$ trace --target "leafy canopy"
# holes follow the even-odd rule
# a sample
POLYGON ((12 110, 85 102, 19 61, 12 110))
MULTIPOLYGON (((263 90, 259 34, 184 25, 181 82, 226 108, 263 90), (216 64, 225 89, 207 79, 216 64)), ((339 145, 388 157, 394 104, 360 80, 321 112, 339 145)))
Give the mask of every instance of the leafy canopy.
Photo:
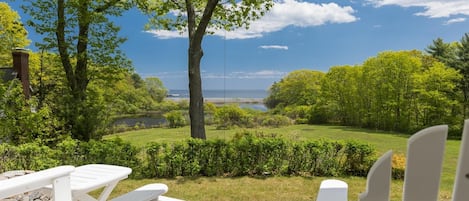
MULTIPOLYGON (((138 4, 139 8, 146 14, 150 16, 150 20, 146 27, 148 29, 154 28, 158 30, 177 30, 182 33, 187 31, 188 21, 187 8, 188 10, 188 3, 193 5, 195 17, 195 24, 200 24, 202 18, 206 11, 204 10, 208 0, 195 0, 191 1, 179 0, 168 1, 154 0, 147 0, 145 1, 139 1, 138 4)), ((274 5, 272 0, 246 0, 242 1, 232 0, 223 0, 218 2, 214 10, 208 26, 208 33, 213 33, 214 30, 233 30, 240 27, 249 28, 249 23, 259 18, 274 5)))
POLYGON ((31 41, 27 37, 27 32, 22 23, 20 17, 16 11, 12 10, 8 4, 4 2, 0 2, 0 66, 11 65, 12 60, 11 55, 11 50, 18 47, 23 48, 29 45, 31 41))

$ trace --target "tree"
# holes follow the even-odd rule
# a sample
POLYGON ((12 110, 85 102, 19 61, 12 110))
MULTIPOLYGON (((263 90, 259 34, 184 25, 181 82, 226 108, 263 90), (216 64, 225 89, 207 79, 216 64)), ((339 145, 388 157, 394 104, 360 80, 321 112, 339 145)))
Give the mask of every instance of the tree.
POLYGON ((250 21, 260 18, 273 4, 273 0, 253 0, 245 1, 227 0, 223 1, 217 0, 189 0, 155 1, 143 0, 139 2, 139 6, 146 14, 150 15, 150 22, 148 28, 152 28, 170 30, 177 30, 181 32, 187 32, 189 40, 188 57, 188 71, 189 83, 190 105, 189 113, 191 126, 191 137, 204 139, 206 138, 205 131, 204 112, 200 63, 203 56, 202 42, 205 35, 216 29, 220 29, 231 30, 240 27, 249 27, 250 21))
POLYGON ((435 39, 437 40, 433 40, 433 44, 428 46, 426 50, 424 50, 436 59, 445 64, 449 67, 452 67, 456 58, 456 48, 450 44, 445 42, 440 38, 435 39))
POLYGON ((167 95, 167 89, 164 87, 163 83, 159 78, 155 77, 149 77, 145 79, 145 84, 148 92, 151 97, 154 101, 161 102, 167 95))
POLYGON ((20 22, 20 17, 16 11, 12 10, 8 4, 4 2, 0 2, 0 66, 6 66, 12 64, 11 52, 13 48, 23 48, 29 45, 31 41, 27 37, 27 32, 24 27, 21 21, 20 22))
POLYGON ((108 18, 111 16, 121 16, 123 12, 131 7, 131 2, 122 0, 99 1, 85 0, 73 0, 69 1, 61 0, 39 0, 41 1, 26 0, 29 4, 22 7, 32 18, 27 23, 34 28, 36 32, 44 36, 43 42, 36 44, 40 49, 48 49, 58 51, 63 69, 66 75, 69 94, 66 98, 63 117, 66 121, 72 132, 72 137, 82 140, 88 140, 92 138, 95 127, 85 119, 93 119, 88 115, 97 115, 96 111, 89 111, 90 106, 85 103, 91 103, 87 99, 87 88, 91 80, 96 77, 90 67, 92 65, 99 67, 112 67, 117 68, 126 67, 130 67, 130 63, 119 49, 118 46, 126 40, 118 36, 119 27, 115 26, 108 18))
POLYGON ((297 70, 292 72, 291 72, 279 82, 274 84, 270 89, 270 93, 266 100, 271 108, 279 107, 294 106, 311 106, 317 103, 320 93, 321 81, 325 74, 323 72, 308 70, 297 70))
POLYGON ((365 94, 358 94, 358 81, 360 77, 362 69, 361 67, 344 66, 331 67, 325 76, 321 84, 321 96, 328 107, 330 115, 333 121, 340 121, 344 125, 360 125, 362 109, 360 106, 360 97, 365 94))
POLYGON ((369 125, 379 129, 401 131, 405 131, 410 124, 408 121, 409 113, 412 101, 412 74, 422 71, 422 62, 420 57, 421 53, 417 51, 401 51, 397 52, 385 52, 379 53, 377 57, 371 58, 364 62, 363 67, 363 80, 364 82, 362 86, 366 88, 367 93, 362 95, 370 97, 369 110, 368 115, 370 115, 367 121, 369 125))
POLYGON ((465 119, 468 115, 469 103, 469 33, 466 33, 462 38, 459 45, 457 49, 457 57, 455 65, 457 70, 459 70, 459 71, 462 75, 463 76, 461 80, 460 87, 463 93, 464 98, 463 109, 464 113, 464 117, 465 119))
POLYGON ((458 108, 459 103, 456 97, 455 99, 457 88, 457 83, 462 77, 455 69, 449 68, 439 62, 435 62, 429 69, 421 73, 417 73, 413 75, 413 81, 415 86, 413 92, 415 92, 417 105, 415 105, 415 119, 413 124, 416 128, 415 130, 431 125, 442 124, 458 124, 458 120, 454 120, 459 116, 460 112, 457 114, 454 113, 454 108, 458 108))

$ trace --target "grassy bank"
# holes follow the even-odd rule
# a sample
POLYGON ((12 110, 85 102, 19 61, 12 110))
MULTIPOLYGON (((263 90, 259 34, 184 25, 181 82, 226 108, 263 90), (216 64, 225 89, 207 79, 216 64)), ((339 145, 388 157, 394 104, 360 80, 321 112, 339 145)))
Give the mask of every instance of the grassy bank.
MULTIPOLYGON (((168 184, 170 191, 168 195, 188 200, 196 201, 201 200, 207 201, 224 200, 299 200, 315 200, 318 188, 321 181, 326 178, 281 177, 261 178, 239 177, 241 178, 188 178, 141 180, 127 180, 120 183, 114 195, 125 192, 147 183, 159 182, 168 184)), ((369 143, 375 146, 378 152, 383 153, 391 148, 396 153, 405 154, 406 150, 407 140, 410 135, 375 131, 336 126, 293 125, 288 127, 278 128, 252 129, 265 133, 275 133, 294 140, 317 139, 321 138, 343 140, 358 140, 369 143)), ((159 128, 122 133, 117 135, 107 136, 107 138, 119 137, 137 146, 143 146, 150 141, 165 142, 174 142, 190 138, 190 132, 188 127, 183 128, 171 129, 159 128)), ((459 141, 448 140, 446 149, 441 187, 440 200, 450 200, 460 143, 459 141)), ((366 178, 339 178, 349 183, 349 200, 357 200, 358 195, 365 190, 366 178)), ((213 127, 207 127, 207 138, 212 139, 230 139, 238 130, 217 130, 213 127)), ((402 181, 393 181, 392 192, 392 200, 401 200, 402 188, 402 181)))

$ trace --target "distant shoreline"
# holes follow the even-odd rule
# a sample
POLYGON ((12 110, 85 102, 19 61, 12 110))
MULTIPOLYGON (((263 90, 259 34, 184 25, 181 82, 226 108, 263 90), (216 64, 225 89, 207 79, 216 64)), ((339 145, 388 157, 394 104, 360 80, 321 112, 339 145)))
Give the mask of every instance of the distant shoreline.
MULTIPOLYGON (((263 104, 263 98, 204 98, 204 101, 207 102, 218 104, 229 103, 235 103, 254 104, 263 104)), ((173 97, 168 97, 165 99, 172 100, 177 102, 184 101, 189 101, 189 98, 173 97)))

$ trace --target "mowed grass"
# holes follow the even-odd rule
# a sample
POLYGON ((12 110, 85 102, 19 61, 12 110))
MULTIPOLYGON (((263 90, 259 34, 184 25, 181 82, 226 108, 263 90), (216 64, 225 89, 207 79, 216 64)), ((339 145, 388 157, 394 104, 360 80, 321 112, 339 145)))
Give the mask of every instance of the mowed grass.
MULTIPOLYGON (((129 179, 121 182, 113 192, 113 196, 122 194, 145 184, 158 182, 167 184, 170 190, 166 195, 191 201, 212 201, 285 200, 293 200, 297 201, 308 200, 315 200, 320 182, 329 178, 319 177, 308 178, 302 177, 262 177, 256 178, 246 177, 232 178, 210 177, 191 178, 177 177, 179 178, 168 179, 154 178, 156 179, 134 180, 129 179)), ((409 134, 392 133, 338 126, 294 125, 289 127, 277 128, 239 129, 229 130, 217 130, 213 127, 207 126, 207 139, 231 139, 235 133, 246 130, 260 132, 267 134, 274 133, 293 140, 324 139, 343 140, 357 140, 374 145, 379 155, 391 149, 396 153, 405 155, 409 134)), ((106 138, 118 137, 137 146, 142 147, 151 142, 164 142, 168 143, 190 139, 190 131, 188 127, 174 129, 159 128, 127 132, 108 136, 106 138)), ((460 145, 460 141, 447 140, 440 191, 440 200, 450 200, 453 186, 460 145)), ((349 200, 357 200, 360 193, 365 191, 366 178, 354 177, 347 178, 336 178, 346 181, 349 185, 349 200)), ((402 181, 395 180, 392 184, 391 200, 396 201, 401 200, 402 192, 402 181)))

